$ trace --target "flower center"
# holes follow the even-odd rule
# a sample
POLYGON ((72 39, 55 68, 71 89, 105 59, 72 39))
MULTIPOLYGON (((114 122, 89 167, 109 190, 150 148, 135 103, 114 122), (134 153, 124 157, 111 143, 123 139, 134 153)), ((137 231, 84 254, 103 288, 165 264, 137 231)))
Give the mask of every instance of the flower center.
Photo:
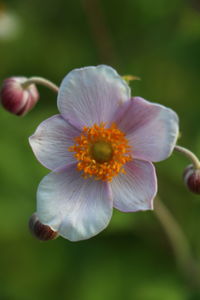
POLYGON ((91 155, 94 159, 96 162, 101 163, 107 162, 111 159, 113 151, 112 149, 112 145, 110 143, 103 141, 96 141, 91 147, 91 155))
POLYGON ((86 178, 94 176, 97 180, 109 181, 120 172, 125 173, 123 166, 124 164, 132 159, 130 153, 130 147, 124 133, 118 129, 115 123, 112 124, 110 128, 105 128, 105 124, 101 123, 100 125, 95 124, 91 127, 84 127, 80 136, 76 137, 74 145, 69 148, 69 151, 74 152, 74 155, 78 162, 77 166, 78 170, 83 171, 84 178, 86 178))

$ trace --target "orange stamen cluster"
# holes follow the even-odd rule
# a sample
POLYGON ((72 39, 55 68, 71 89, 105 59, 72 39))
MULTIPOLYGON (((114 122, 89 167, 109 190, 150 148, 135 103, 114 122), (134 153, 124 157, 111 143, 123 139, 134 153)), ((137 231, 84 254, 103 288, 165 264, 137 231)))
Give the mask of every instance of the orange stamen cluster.
POLYGON ((84 127, 82 132, 80 136, 75 138, 75 144, 69 148, 69 151, 76 153, 74 155, 78 162, 77 166, 78 170, 83 171, 84 178, 86 178, 94 176, 97 180, 109 181, 120 172, 125 173, 123 166, 124 164, 132 159, 130 155, 130 147, 124 133, 117 128, 116 124, 113 123, 110 128, 105 128, 105 123, 101 123, 100 125, 95 124, 91 127, 84 127), (109 159, 109 161, 99 162, 95 160, 95 156, 90 149, 94 148, 95 143, 100 143, 98 142, 102 142, 112 149, 112 155, 109 159))

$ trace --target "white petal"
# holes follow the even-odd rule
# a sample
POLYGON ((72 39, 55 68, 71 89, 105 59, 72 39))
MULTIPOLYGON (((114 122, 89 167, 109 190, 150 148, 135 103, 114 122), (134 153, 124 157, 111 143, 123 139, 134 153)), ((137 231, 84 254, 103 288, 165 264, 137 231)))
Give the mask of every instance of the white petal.
POLYGON ((121 130, 125 132, 128 140, 133 152, 133 158, 149 161, 157 162, 167 158, 173 150, 177 140, 179 127, 178 124, 178 117, 176 113, 172 110, 164 106, 157 104, 149 102, 139 97, 134 97, 129 101, 121 106, 118 110, 114 118, 114 120, 118 125, 121 130))
POLYGON ((46 167, 53 170, 59 167, 66 166, 66 165, 76 161, 73 155, 73 153, 68 151, 68 148, 74 144, 74 138, 80 135, 80 131, 72 126, 59 115, 55 115, 41 123, 36 130, 36 131, 29 139, 30 144, 37 159, 46 167))
POLYGON ((117 73, 113 68, 105 65, 95 66, 72 70, 63 80, 60 87, 58 95, 58 109, 66 120, 80 128, 84 126, 91 126, 95 123, 99 124, 102 122, 108 122, 111 116, 118 106, 120 104, 130 99, 130 90, 127 84, 117 73))
POLYGON ((76 165, 72 164, 65 169, 51 173, 42 180, 38 188, 37 197, 37 211, 39 219, 42 223, 50 226, 53 230, 58 231, 61 236, 72 241, 87 239, 97 234, 105 228, 108 224, 112 215, 112 202, 110 189, 108 183, 91 179, 84 179, 79 171, 76 170, 76 165))
POLYGON ((121 173, 117 176, 112 179, 111 186, 113 195, 114 207, 121 211, 128 212, 134 211, 143 210, 153 209, 153 199, 157 192, 157 180, 156 176, 155 169, 152 163, 138 160, 134 160, 127 163, 124 167, 126 174, 121 173))

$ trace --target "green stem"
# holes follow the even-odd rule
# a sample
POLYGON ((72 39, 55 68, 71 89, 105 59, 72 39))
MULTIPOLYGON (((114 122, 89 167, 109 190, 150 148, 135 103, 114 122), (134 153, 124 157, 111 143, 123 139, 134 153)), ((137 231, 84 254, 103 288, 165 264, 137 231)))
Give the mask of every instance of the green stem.
POLYGON ((102 62, 107 63, 111 65, 113 65, 117 63, 119 59, 117 56, 110 31, 107 25, 107 24, 104 12, 102 6, 102 1, 98 0, 81 0, 81 3, 89 25, 94 41, 96 44, 99 55, 102 62))
POLYGON ((23 83, 22 84, 23 87, 26 88, 30 85, 33 84, 39 84, 47 87, 57 93, 58 93, 59 89, 59 87, 50 81, 44 78, 40 77, 32 77, 28 79, 23 83))
POLYGON ((191 252, 191 249, 187 239, 184 233, 179 225, 165 205, 161 201, 157 196, 155 203, 155 207, 154 212, 164 229, 173 249, 175 255, 176 261, 180 269, 183 273, 189 285, 193 289, 200 289, 200 274, 199 267, 191 252))
POLYGON ((200 162, 196 155, 192 152, 186 148, 182 147, 183 146, 176 145, 174 149, 176 151, 183 154, 185 156, 191 161, 195 169, 200 169, 200 162))

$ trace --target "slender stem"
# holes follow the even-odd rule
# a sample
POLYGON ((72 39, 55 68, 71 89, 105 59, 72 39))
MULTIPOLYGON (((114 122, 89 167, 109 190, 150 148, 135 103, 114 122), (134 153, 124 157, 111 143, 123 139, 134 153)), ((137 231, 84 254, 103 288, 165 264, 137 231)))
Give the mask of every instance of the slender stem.
POLYGON ((96 44, 99 55, 103 63, 116 64, 119 59, 117 55, 109 28, 108 28, 104 12, 102 6, 102 1, 98 0, 82 0, 81 3, 85 14, 87 18, 88 24, 92 33, 94 41, 96 44))
POLYGON ((184 233, 179 225, 165 205, 161 201, 157 196, 155 202, 155 207, 154 211, 157 217, 164 229, 171 243, 175 256, 177 263, 179 267, 183 272, 191 288, 200 289, 200 274, 199 267, 191 252, 191 249, 187 239, 184 233))
POLYGON ((177 145, 176 145, 174 149, 175 150, 178 152, 179 152, 186 156, 192 163, 195 169, 200 169, 200 162, 196 155, 194 153, 187 149, 181 146, 177 145))
POLYGON ((55 92, 58 93, 59 89, 59 87, 50 81, 44 78, 40 77, 32 77, 28 79, 23 83, 22 84, 23 87, 26 88, 30 85, 33 84, 40 84, 49 88, 55 92))

